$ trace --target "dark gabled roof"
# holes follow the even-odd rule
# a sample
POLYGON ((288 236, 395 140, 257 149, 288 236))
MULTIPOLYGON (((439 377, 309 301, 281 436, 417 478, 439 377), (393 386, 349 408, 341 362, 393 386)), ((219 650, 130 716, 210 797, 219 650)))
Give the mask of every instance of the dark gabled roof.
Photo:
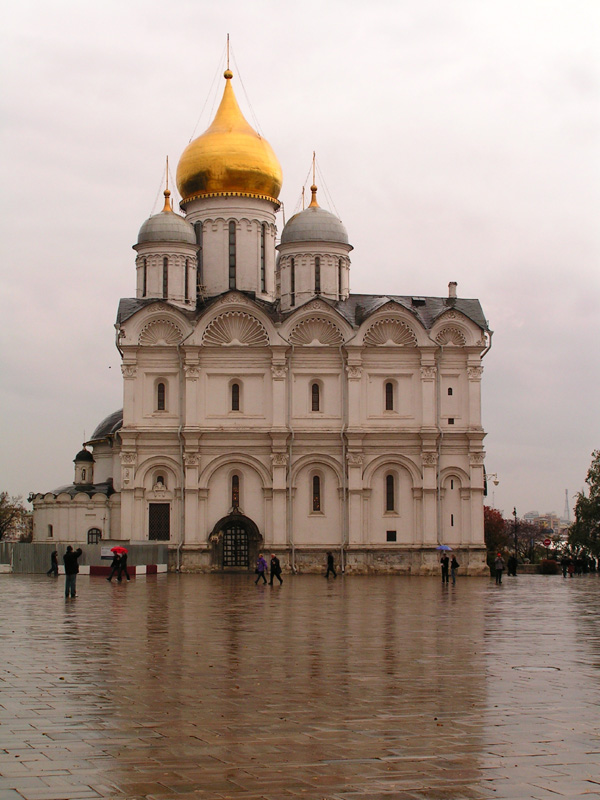
MULTIPOLYGON (((450 310, 456 310, 468 318, 483 330, 490 331, 479 301, 475 299, 381 295, 351 294, 345 301, 334 301, 318 296, 310 298, 306 303, 319 299, 337 311, 352 327, 357 328, 366 319, 387 303, 392 301, 407 309, 428 330, 443 313, 450 310)), ((125 298, 120 301, 117 317, 117 324, 123 323, 141 309, 147 306, 158 302, 168 305, 168 300, 125 298)), ((253 293, 239 292, 253 300, 271 319, 274 323, 282 321, 298 311, 303 306, 298 306, 285 312, 281 312, 279 303, 271 303, 255 297, 253 293)), ((198 318, 224 294, 207 299, 197 310, 191 311, 174 306, 173 309, 185 315, 191 323, 198 318)))
POLYGON ((77 494, 82 493, 86 494, 90 497, 95 494, 103 494, 109 497, 115 493, 112 479, 107 481, 94 484, 78 485, 72 484, 59 487, 49 492, 41 493, 42 495, 51 494, 55 496, 65 493, 73 497, 77 494))

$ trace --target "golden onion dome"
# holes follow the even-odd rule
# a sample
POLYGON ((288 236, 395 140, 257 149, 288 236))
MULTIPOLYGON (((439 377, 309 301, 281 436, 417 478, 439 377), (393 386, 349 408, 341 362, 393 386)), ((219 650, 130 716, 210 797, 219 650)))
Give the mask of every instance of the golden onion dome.
POLYGON ((282 184, 282 171, 278 160, 268 142, 251 127, 244 117, 237 102, 231 83, 232 73, 228 68, 224 74, 226 81, 223 96, 215 117, 209 128, 186 147, 179 161, 176 178, 183 204, 198 197, 237 195, 263 198, 276 203, 282 184))

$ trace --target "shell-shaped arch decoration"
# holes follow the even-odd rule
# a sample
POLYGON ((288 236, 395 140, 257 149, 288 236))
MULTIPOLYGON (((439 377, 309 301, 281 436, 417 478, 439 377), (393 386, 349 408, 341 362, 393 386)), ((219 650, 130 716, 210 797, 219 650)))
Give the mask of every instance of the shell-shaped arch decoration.
POLYGON ((466 345, 466 339, 461 330, 452 326, 441 329, 436 337, 436 342, 441 345, 462 346, 466 345))
POLYGON ((319 317, 311 317, 305 319, 300 322, 292 329, 289 339, 292 344, 304 346, 337 346, 341 344, 343 340, 343 334, 334 323, 327 319, 319 317))
POLYGON ((417 340, 414 331, 405 323, 401 320, 394 318, 384 318, 374 323, 366 332, 364 338, 364 343, 368 345, 377 346, 394 346, 417 347, 417 340))
POLYGON ((269 344, 269 337, 265 328, 254 316, 242 311, 231 311, 220 315, 210 322, 204 333, 202 342, 206 346, 265 346, 269 344))
POLYGON ((149 322, 142 330, 139 336, 139 344, 153 346, 176 345, 182 340, 183 335, 181 330, 175 323, 168 320, 159 319, 149 322))

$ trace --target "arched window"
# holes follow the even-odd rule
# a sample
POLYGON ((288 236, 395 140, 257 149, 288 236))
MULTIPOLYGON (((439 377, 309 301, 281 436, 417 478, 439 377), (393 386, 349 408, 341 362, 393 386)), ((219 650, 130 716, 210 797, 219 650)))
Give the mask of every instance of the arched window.
POLYGON ((102 538, 102 534, 100 528, 93 527, 88 530, 87 535, 87 544, 98 544, 102 538))
POLYGON ((231 386, 231 411, 240 411, 240 387, 238 383, 233 383, 231 386))
POLYGON ((393 474, 389 474, 386 476, 385 491, 386 496, 385 503, 385 508, 387 512, 391 512, 395 510, 395 480, 393 474))
POLYGON ((385 387, 385 411, 394 411, 394 386, 392 382, 386 382, 385 387))
POLYGON ((86 477, 86 469, 82 469, 81 475, 82 481, 85 481, 86 477))
POLYGON ((142 297, 146 297, 147 293, 147 259, 145 258, 143 259, 142 282, 142 297))
POLYGON ((315 257, 315 286, 314 288, 315 294, 319 294, 321 291, 321 274, 320 257, 315 257))
POLYGON ((185 261, 184 288, 185 301, 188 301, 189 297, 189 261, 187 258, 185 261))
POLYGON ((166 487, 166 482, 164 476, 165 475, 160 474, 156 476, 155 484, 161 484, 166 487))
POLYGON ((236 223, 230 220, 229 225, 229 289, 236 289, 236 223))
POLYGON ((163 260, 163 280, 162 291, 163 299, 168 299, 168 259, 166 256, 163 260))
POLYGON ((265 248, 266 228, 266 224, 263 223, 261 227, 260 259, 260 270, 261 292, 266 292, 266 280, 265 257, 265 248))
POLYGON ((296 281, 295 268, 295 262, 294 258, 291 259, 290 282, 290 306, 295 306, 296 281))
POLYGON ((311 409, 314 413, 320 411, 320 388, 318 383, 313 383, 311 387, 311 409))
POLYGON ((343 281, 342 274, 343 276, 342 269, 343 269, 342 264, 342 259, 339 259, 338 266, 338 299, 342 300, 342 285, 343 281))
POLYGON ((235 474, 231 478, 231 506, 235 509, 239 508, 240 498, 240 484, 239 475, 235 474))
POLYGON ((166 410, 166 389, 164 383, 160 382, 157 386, 157 403, 156 407, 158 411, 162 411, 166 410))
POLYGON ((312 479, 312 512, 321 512, 321 480, 319 475, 314 475, 312 479))
POLYGON ((449 386, 447 393, 450 396, 454 395, 453 394, 453 389, 450 387, 449 386))

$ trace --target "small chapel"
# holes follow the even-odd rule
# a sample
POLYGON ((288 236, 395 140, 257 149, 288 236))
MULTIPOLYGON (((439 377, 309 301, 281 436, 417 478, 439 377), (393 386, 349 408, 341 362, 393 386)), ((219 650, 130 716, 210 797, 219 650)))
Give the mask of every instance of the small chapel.
POLYGON ((347 230, 337 216, 321 207, 313 175, 310 204, 287 221, 279 235, 276 223, 283 170, 270 145, 245 120, 235 96, 232 72, 227 68, 222 99, 211 126, 183 150, 176 173, 181 213, 173 209, 169 188, 164 191, 164 209, 142 223, 135 245, 135 297, 120 300, 116 321, 117 345, 122 361, 123 407, 103 419, 75 457, 74 483, 33 495, 35 541, 70 543, 167 543, 170 568, 185 571, 253 571, 258 552, 277 554, 284 568, 298 573, 320 570, 330 551, 343 571, 430 574, 439 570, 439 547, 452 547, 465 574, 486 573, 483 516, 485 475, 481 407, 482 359, 491 346, 491 332, 478 300, 460 298, 454 281, 442 297, 352 294, 350 290, 350 244, 347 230))

